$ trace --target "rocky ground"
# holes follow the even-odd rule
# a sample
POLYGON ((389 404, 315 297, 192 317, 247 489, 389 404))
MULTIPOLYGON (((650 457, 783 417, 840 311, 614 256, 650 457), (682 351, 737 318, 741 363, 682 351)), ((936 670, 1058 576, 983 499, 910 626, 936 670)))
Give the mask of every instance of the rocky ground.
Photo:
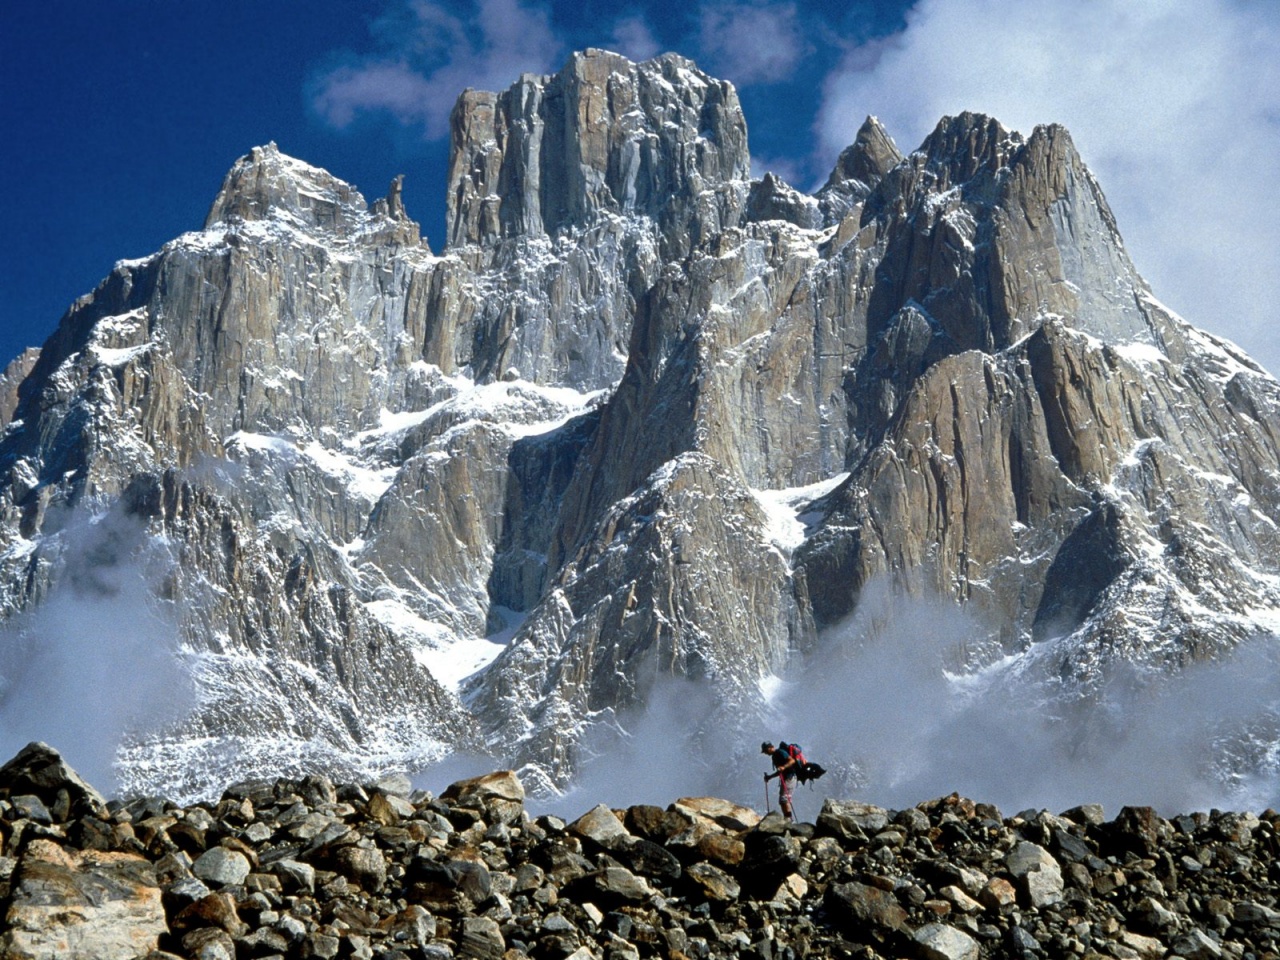
POLYGON ((193 958, 334 958, 435 960, 688 958, 917 957, 923 960, 976 960, 980 957, 1238 960, 1276 956, 1279 814, 1199 813, 1166 820, 1147 808, 1125 807, 1109 822, 1097 806, 1005 816, 993 807, 952 795, 896 812, 856 802, 826 801, 815 823, 791 824, 715 798, 680 799, 668 806, 595 807, 573 822, 526 813, 520 781, 508 771, 454 784, 436 798, 399 781, 337 786, 323 778, 236 784, 217 802, 182 807, 156 798, 107 803, 48 747, 33 743, 0 770, 0 958, 193 958))

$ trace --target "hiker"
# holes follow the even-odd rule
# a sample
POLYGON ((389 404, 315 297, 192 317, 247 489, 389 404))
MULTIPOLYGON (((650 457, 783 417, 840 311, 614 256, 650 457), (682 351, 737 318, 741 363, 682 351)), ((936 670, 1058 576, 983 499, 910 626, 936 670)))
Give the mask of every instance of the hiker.
POLYGON ((793 784, 799 771, 800 761, 794 752, 784 743, 776 749, 773 743, 766 741, 761 744, 761 753, 770 755, 774 769, 773 773, 764 773, 765 782, 775 777, 779 778, 779 805, 782 813, 790 822, 795 820, 791 798, 793 784))

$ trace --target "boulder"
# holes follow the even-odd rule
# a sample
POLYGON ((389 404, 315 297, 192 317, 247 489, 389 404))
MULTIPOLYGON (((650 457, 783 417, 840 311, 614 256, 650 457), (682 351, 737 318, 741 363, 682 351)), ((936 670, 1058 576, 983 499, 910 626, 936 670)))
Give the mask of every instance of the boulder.
POLYGON ((81 853, 65 850, 47 839, 34 839, 28 844, 11 881, 11 892, 0 937, 0 957, 27 960, 130 960, 159 948, 159 938, 169 931, 161 896, 152 865, 140 856, 125 853, 90 851, 81 853))
POLYGON ((237 960, 236 941, 224 930, 217 927, 199 927, 184 934, 181 941, 184 950, 194 960, 237 960))
POLYGON ((58 797, 61 791, 70 802, 71 812, 105 812, 105 802, 102 796, 79 776, 62 758, 58 751, 43 742, 31 742, 0 769, 0 799, 33 794, 46 807, 59 808, 58 797))
POLYGON ((515 771, 500 771, 453 783, 440 795, 443 801, 454 805, 481 810, 490 823, 516 823, 523 813, 525 793, 524 788, 515 771))
POLYGON ((1002 877, 994 877, 989 880, 980 891, 977 898, 984 907, 996 913, 1006 913, 1016 908, 1017 898, 1016 888, 1002 877))
POLYGON ((632 833, 658 843, 663 844, 690 829, 694 821, 693 817, 677 810, 650 805, 636 805, 628 808, 624 820, 626 828, 632 833))
POLYGON ((694 892, 690 895, 696 899, 723 902, 737 900, 741 892, 740 884, 722 870, 708 863, 696 863, 687 868, 684 873, 689 882, 685 885, 694 892))
POLYGON ((796 870, 803 856, 803 845, 797 837, 786 835, 775 835, 748 833, 745 840, 745 852, 738 872, 744 883, 752 892, 758 892, 775 889, 782 879, 796 870))
POLYGON ((338 873, 370 894, 381 892, 387 878, 387 864, 382 852, 375 847, 369 846, 354 845, 341 847, 334 856, 334 866, 338 873))
POLYGON ((575 898, 605 906, 611 907, 643 901, 654 895, 655 891, 645 879, 622 867, 606 867, 572 881, 566 888, 566 892, 575 898))
POLYGON ((1157 849, 1162 835, 1170 829, 1151 807, 1125 806, 1108 826, 1107 834, 1113 848, 1119 852, 1131 852, 1143 856, 1149 855, 1157 849))
POLYGON ((1065 886, 1060 866, 1048 851, 1033 843, 1024 841, 1015 845, 1005 859, 1007 869, 1019 881, 1021 890, 1031 906, 1037 909, 1061 901, 1065 886))
POLYGON ((452 903, 458 895, 464 897, 473 904, 485 903, 492 894, 492 876, 484 862, 466 859, 453 859, 442 861, 418 856, 412 860, 406 873, 406 880, 413 885, 416 896, 429 902, 440 903, 452 903))
POLYGON ((677 880, 682 872, 682 866, 678 857, 667 849, 651 841, 639 838, 632 838, 630 843, 613 848, 612 854, 621 864, 639 875, 655 879, 661 882, 671 882, 677 880))
POLYGON ((458 956, 476 960, 500 960, 506 948, 505 941, 498 923, 488 917, 469 917, 462 921, 461 934, 458 943, 458 956))
POLYGON ((609 849, 619 845, 630 839, 631 835, 616 814, 606 805, 600 804, 580 817, 568 826, 568 831, 572 834, 592 842, 601 847, 609 849))
POLYGON ((1223 955, 1222 944, 1208 933, 1200 929, 1191 929, 1185 934, 1175 939, 1171 945, 1172 950, 1175 954, 1188 960, 1219 960, 1223 955))
POLYGON ((283 880, 286 889, 291 893, 302 892, 310 894, 314 892, 316 877, 315 869, 312 865, 291 859, 282 859, 270 865, 269 869, 283 880))
POLYGON ((913 935, 913 939, 918 946, 924 960, 977 960, 979 953, 979 944, 968 934, 954 927, 939 923, 932 923, 919 928, 913 935))
POLYGON ((722 799, 710 797, 681 798, 672 805, 672 809, 689 817, 712 823, 723 829, 739 832, 750 829, 758 824, 762 818, 758 813, 750 808, 722 799))
POLYGON ((866 929, 895 931, 901 929, 907 921, 908 914, 892 893, 857 882, 830 885, 824 897, 823 904, 838 926, 851 936, 855 937, 866 929))
POLYGON ((828 798, 824 802, 816 822, 819 833, 832 836, 847 842, 862 842, 885 829, 889 823, 888 811, 876 806, 858 802, 844 802, 828 798))
POLYGON ((252 870, 249 861, 242 853, 219 846, 210 849, 194 861, 191 869, 194 876, 214 887, 237 885, 243 882, 252 870))

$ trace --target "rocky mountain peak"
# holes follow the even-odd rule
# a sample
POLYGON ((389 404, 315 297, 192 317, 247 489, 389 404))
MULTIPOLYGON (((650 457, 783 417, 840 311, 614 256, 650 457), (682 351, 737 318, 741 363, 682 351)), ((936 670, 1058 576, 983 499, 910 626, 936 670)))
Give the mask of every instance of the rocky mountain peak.
POLYGON ((40 350, 36 348, 29 348, 12 360, 0 375, 0 429, 8 424, 17 408, 19 400, 18 389, 34 367, 40 355, 40 350))
POLYGON ((417 243, 417 225, 408 221, 400 197, 400 177, 393 182, 387 199, 378 203, 371 214, 361 193, 355 188, 326 171, 284 154, 272 142, 255 148, 236 162, 228 173, 206 219, 205 230, 221 223, 262 221, 275 218, 344 238, 376 231, 382 225, 378 221, 393 220, 400 228, 401 242, 417 243))
POLYGON ((745 122, 734 86, 703 74, 691 61, 669 53, 638 65, 615 53, 592 49, 574 54, 560 72, 550 76, 524 75, 504 93, 465 91, 452 114, 452 155, 448 189, 447 236, 450 245, 486 242, 504 237, 552 235, 568 227, 585 225, 597 213, 649 216, 659 221, 672 216, 687 222, 690 204, 702 193, 730 181, 745 181, 750 167, 745 122))
POLYGON ((917 151, 924 155, 930 168, 940 174, 950 184, 965 183, 984 171, 994 172, 1007 165, 1011 157, 1022 145, 1023 139, 1020 134, 1007 130, 996 118, 966 111, 956 116, 943 117, 917 151))
POLYGON ((903 159, 903 155, 878 119, 869 115, 861 126, 853 143, 842 152, 827 182, 828 187, 851 180, 859 181, 869 187, 873 187, 903 159))
POLYGON ((0 612, 32 614, 79 574, 81 532, 64 520, 82 505, 145 527, 162 549, 177 633, 198 658, 200 696, 186 721, 123 746, 119 765, 139 790, 179 780, 195 794, 226 764, 349 769, 433 763, 449 752, 483 745, 557 789, 575 775, 590 738, 677 677, 707 688, 709 717, 748 717, 766 682, 790 674, 885 582, 908 598, 972 604, 991 631, 973 638, 974 657, 1052 676, 1098 676, 1110 658, 1180 664, 1254 637, 1279 611, 1280 385, 1158 305, 1128 259, 1102 194, 1062 127, 1039 127, 1026 138, 977 113, 948 118, 906 158, 871 117, 816 198, 771 175, 749 182, 745 124, 733 88, 670 54, 640 64, 592 49, 549 76, 524 76, 503 93, 465 92, 454 110, 446 257, 410 245, 399 180, 370 211, 356 189, 267 145, 236 163, 202 232, 183 235, 146 260, 126 261, 71 311, 14 392, 0 390, 0 416, 21 397, 0 440, 0 612))

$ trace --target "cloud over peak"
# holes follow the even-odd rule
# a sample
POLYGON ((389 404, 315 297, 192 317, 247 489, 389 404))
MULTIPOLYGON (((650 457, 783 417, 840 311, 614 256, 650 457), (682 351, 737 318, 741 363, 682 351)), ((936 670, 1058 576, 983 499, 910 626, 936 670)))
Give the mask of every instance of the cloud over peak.
POLYGON ((968 110, 984 112, 1027 134, 1038 123, 1063 122, 1106 192, 1136 264, 1158 294, 1192 321, 1236 340, 1273 372, 1280 372, 1280 347, 1270 334, 1272 304, 1280 298, 1280 221, 1275 216, 1267 174, 1280 167, 1280 28, 1274 5, 1246 0, 1092 0, 918 0, 901 32, 851 49, 827 79, 815 133, 824 153, 834 155, 850 142, 867 112, 877 113, 904 148, 919 143, 941 116, 968 110))
POLYGON ((788 80, 805 50, 806 43, 795 3, 745 3, 721 2, 703 5, 700 20, 699 46, 712 67, 737 84, 772 83, 788 80))
POLYGON ((320 73, 312 82, 310 104, 324 121, 337 129, 347 128, 361 113, 384 112, 405 126, 420 125, 429 140, 448 135, 448 119, 457 96, 466 88, 505 89, 523 72, 547 72, 563 53, 563 47, 552 28, 547 9, 515 0, 474 0, 465 12, 454 12, 459 5, 420 0, 398 5, 371 27, 381 49, 368 55, 347 54, 344 61, 320 73))

